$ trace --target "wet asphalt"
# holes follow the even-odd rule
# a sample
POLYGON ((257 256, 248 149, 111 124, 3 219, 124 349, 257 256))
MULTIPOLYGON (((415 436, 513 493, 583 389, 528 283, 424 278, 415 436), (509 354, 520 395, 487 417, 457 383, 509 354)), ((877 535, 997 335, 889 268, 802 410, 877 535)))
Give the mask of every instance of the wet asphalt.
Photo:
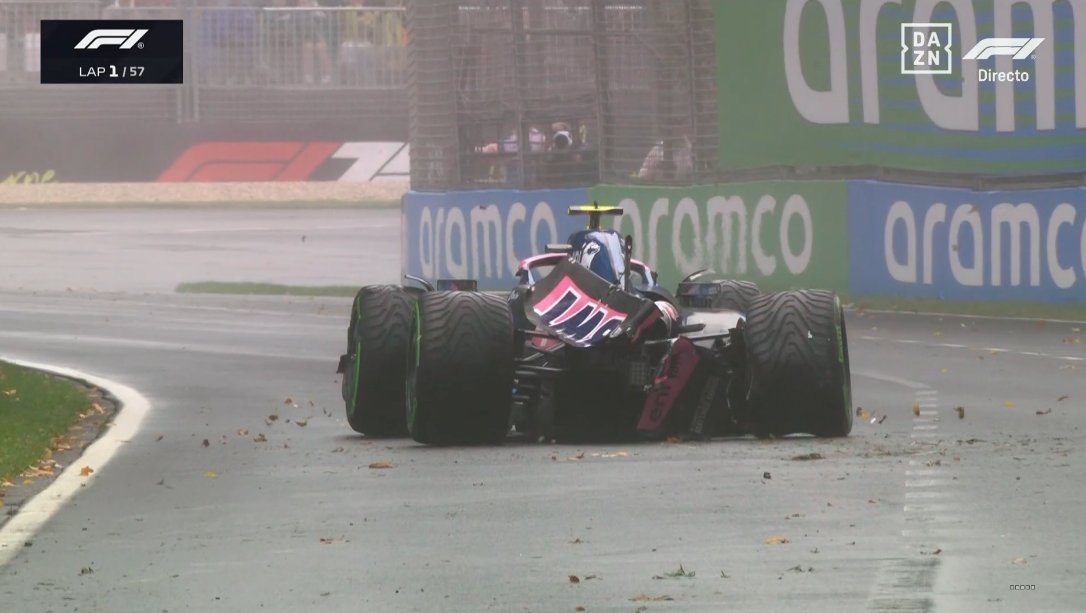
POLYGON ((134 386, 153 403, 141 429, 106 467, 0 573, 0 600, 5 611, 578 611, 1052 611, 1086 610, 1086 555, 1081 547, 1086 423, 1085 324, 851 312, 848 319, 857 421, 851 437, 838 440, 790 439, 592 446, 513 444, 486 448, 426 448, 407 440, 369 440, 352 434, 346 425, 335 366, 344 346, 349 299, 187 295, 171 291, 179 282, 207 280, 352 285, 395 282, 399 263, 398 210, 7 210, 0 210, 0 354, 76 368, 134 386))

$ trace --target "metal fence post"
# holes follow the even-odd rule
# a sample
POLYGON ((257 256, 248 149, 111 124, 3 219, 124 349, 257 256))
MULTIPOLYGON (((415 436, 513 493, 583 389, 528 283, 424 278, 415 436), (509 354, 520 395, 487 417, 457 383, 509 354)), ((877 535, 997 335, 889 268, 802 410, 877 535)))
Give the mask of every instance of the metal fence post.
POLYGON ((524 8, 523 0, 511 0, 511 23, 513 35, 514 70, 513 76, 516 102, 517 144, 517 153, 518 179, 516 187, 524 187, 527 183, 527 175, 526 152, 531 146, 531 137, 530 128, 526 125, 524 111, 527 97, 525 91, 524 73, 527 69, 523 15, 524 8))
POLYGON ((602 180, 606 180, 609 160, 610 106, 610 80, 608 72, 607 43, 606 0, 591 0, 590 15, 592 32, 591 36, 595 66, 597 133, 597 176, 602 180))
POLYGON ((418 189, 437 189, 454 187, 460 183, 459 129, 457 111, 457 96, 454 53, 458 19, 456 0, 407 0, 408 34, 411 40, 408 56, 409 95, 408 100, 411 147, 411 184, 418 189))
POLYGON ((684 0, 683 7, 685 14, 685 25, 686 39, 684 49, 687 61, 688 77, 688 106, 686 110, 688 122, 688 131, 687 138, 691 140, 691 182, 696 182, 700 179, 699 166, 700 158, 698 148, 692 145, 697 142, 699 132, 698 115, 697 79, 696 66, 693 48, 695 37, 693 13, 696 0, 684 0))
POLYGON ((647 6, 650 29, 650 38, 654 52, 652 68, 653 73, 652 84, 655 109, 653 120, 653 132, 656 139, 663 144, 661 153, 662 157, 658 170, 662 172, 663 177, 668 183, 673 177, 674 164, 669 119, 672 114, 672 92, 665 80, 669 68, 665 54, 669 43, 665 26, 667 19, 665 13, 669 0, 650 2, 647 6))
MULTIPOLYGON (((194 121, 200 121, 203 114, 203 68, 201 60, 201 50, 204 43, 202 39, 202 32, 196 31, 190 39, 190 56, 193 62, 191 97, 190 95, 191 114, 194 121)), ((190 8, 191 14, 190 23, 195 24, 203 18, 203 10, 194 4, 199 0, 190 0, 190 8)))
POLYGON ((186 87, 187 114, 190 121, 195 122, 199 121, 199 87, 197 82, 198 78, 198 64, 197 55, 193 50, 198 46, 193 42, 196 35, 193 31, 195 9, 194 4, 195 0, 188 0, 185 7, 186 32, 185 37, 185 72, 187 72, 186 87))

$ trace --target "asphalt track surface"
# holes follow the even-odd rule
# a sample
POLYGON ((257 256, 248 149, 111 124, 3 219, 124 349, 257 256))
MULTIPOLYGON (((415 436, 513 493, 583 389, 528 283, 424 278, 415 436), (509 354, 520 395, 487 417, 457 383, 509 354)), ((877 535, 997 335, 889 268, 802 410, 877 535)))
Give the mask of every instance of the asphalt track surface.
POLYGON ((85 488, 58 512, 0 573, 0 599, 4 611, 576 611, 1024 611, 1086 611, 1086 556, 1083 540, 1086 348, 1080 324, 866 313, 848 317, 855 404, 867 411, 846 440, 720 440, 704 444, 532 445, 443 449, 353 436, 345 423, 335 365, 344 345, 349 300, 175 295, 175 283, 202 279, 351 284, 394 281, 398 264, 397 211, 0 210, 0 354, 76 368, 133 386, 152 402, 142 426, 85 488), (370 469, 373 462, 391 462, 392 469, 370 469), (690 577, 667 577, 681 566, 690 577), (824 459, 796 460, 814 452, 824 459))

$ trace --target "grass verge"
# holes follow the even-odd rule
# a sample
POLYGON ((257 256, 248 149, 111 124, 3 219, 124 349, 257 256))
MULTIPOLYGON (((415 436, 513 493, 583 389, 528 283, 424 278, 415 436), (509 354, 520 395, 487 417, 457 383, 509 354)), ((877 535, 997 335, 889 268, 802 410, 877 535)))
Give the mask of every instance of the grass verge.
POLYGON ((269 283, 247 282, 225 282, 205 281, 182 283, 174 290, 180 293, 251 295, 295 296, 318 297, 354 297, 359 287, 349 286, 300 286, 269 283))
POLYGON ((52 448, 55 438, 66 434, 82 412, 91 407, 92 402, 85 390, 73 382, 5 362, 0 362, 0 482, 13 479, 38 462, 52 448))
POLYGON ((97 208, 168 208, 191 209, 304 209, 397 208, 401 205, 399 199, 390 200, 384 199, 369 199, 356 201, 334 200, 254 201, 151 201, 69 202, 0 202, 0 208, 26 208, 59 209, 97 208))
POLYGON ((961 302, 932 299, 865 297, 849 297, 843 296, 841 300, 851 303, 856 310, 885 310, 903 312, 916 312, 1001 317, 1011 317, 1064 320, 1086 322, 1086 304, 1033 303, 1013 302, 961 302))

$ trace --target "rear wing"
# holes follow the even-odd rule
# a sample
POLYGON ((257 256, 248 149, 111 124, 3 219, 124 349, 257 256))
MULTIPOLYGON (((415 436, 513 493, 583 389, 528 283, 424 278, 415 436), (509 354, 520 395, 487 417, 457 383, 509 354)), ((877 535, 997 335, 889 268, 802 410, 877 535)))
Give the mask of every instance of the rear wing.
POLYGON ((592 204, 568 207, 567 213, 572 216, 581 215, 588 215, 590 218, 587 229, 592 230, 599 230, 601 227, 600 222, 603 215, 623 215, 624 209, 617 206, 603 205, 593 202, 592 204))

